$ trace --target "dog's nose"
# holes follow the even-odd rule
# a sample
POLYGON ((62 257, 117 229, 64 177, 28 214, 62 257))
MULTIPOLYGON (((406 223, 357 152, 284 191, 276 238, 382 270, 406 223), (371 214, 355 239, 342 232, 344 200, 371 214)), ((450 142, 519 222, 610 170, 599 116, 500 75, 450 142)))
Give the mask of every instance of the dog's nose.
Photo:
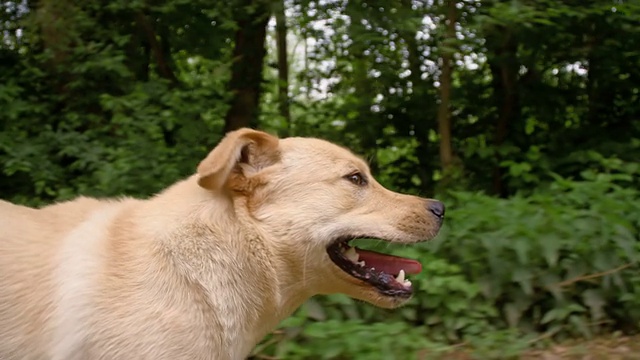
POLYGON ((444 218, 445 212, 445 206, 442 202, 435 200, 430 200, 427 206, 427 209, 441 220, 444 218))

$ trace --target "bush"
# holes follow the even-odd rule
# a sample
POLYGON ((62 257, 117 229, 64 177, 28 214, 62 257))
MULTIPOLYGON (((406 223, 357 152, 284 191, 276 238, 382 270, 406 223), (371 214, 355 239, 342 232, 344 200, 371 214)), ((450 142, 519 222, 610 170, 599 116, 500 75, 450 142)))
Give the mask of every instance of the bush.
MULTIPOLYGON (((91 196, 119 196, 124 194, 136 196, 148 196, 161 190, 169 184, 193 173, 198 163, 221 137, 224 107, 209 107, 205 105, 220 94, 205 88, 189 88, 170 91, 167 82, 152 79, 123 95, 98 94, 94 99, 97 114, 90 115, 69 112, 45 116, 27 106, 18 114, 22 121, 13 121, 0 131, 0 198, 23 204, 38 205, 56 200, 65 200, 80 194, 91 196)), ((10 110, 19 105, 6 106, 10 110)))
POLYGON ((634 289, 636 280, 629 268, 637 268, 640 202, 638 191, 615 185, 615 176, 601 174, 588 181, 573 181, 558 179, 550 188, 535 193, 528 198, 516 197, 506 200, 474 194, 457 193, 452 196, 455 210, 450 212, 447 236, 436 244, 435 251, 455 263, 462 264, 467 278, 481 287, 484 297, 492 302, 508 326, 527 332, 544 332, 562 337, 579 335, 589 337, 606 329, 620 326, 631 321, 635 328, 640 317, 630 318, 640 299, 634 289))

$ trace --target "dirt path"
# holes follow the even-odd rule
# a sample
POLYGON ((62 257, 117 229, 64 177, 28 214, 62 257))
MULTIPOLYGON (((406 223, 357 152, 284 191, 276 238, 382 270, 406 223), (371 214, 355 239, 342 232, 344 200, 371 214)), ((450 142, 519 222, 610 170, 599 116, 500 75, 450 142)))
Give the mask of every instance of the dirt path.
POLYGON ((567 359, 574 360, 598 360, 602 359, 613 360, 623 360, 640 359, 640 334, 632 337, 607 337, 597 338, 589 341, 571 342, 556 345, 543 351, 533 351, 521 357, 522 360, 563 360, 567 359))
MULTIPOLYGON (((548 348, 541 350, 530 350, 525 353, 520 355, 517 359, 522 360, 640 360, 640 335, 635 336, 601 337, 592 340, 570 341, 554 345, 548 348)), ((484 359, 474 356, 467 350, 461 350, 443 355, 440 359, 449 360, 484 360, 484 359)), ((505 359, 515 359, 513 358, 505 357, 505 359)), ((495 360, 499 357, 491 357, 495 360)))

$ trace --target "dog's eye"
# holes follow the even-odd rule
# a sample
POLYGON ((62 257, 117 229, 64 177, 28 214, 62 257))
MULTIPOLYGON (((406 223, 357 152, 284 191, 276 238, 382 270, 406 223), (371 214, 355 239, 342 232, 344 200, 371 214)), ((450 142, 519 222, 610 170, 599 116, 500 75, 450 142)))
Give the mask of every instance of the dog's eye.
POLYGON ((358 172, 345 176, 345 178, 354 184, 359 186, 363 186, 367 184, 367 180, 366 179, 361 173, 358 172))

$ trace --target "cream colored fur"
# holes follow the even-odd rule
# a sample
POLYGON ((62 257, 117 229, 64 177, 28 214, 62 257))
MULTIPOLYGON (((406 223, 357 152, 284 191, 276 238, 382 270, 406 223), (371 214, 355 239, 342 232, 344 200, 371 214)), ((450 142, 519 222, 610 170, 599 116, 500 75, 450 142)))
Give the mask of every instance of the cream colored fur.
POLYGON ((365 235, 406 243, 432 238, 440 226, 426 207, 428 200, 387 191, 373 179, 365 163, 345 149, 321 140, 308 138, 278 139, 265 133, 244 129, 229 134, 198 167, 198 173, 173 185, 149 200, 126 198, 115 200, 78 199, 37 209, 0 202, 0 360, 54 360, 117 359, 156 360, 241 359, 247 356, 258 341, 307 299, 315 294, 344 293, 383 307, 398 307, 404 301, 382 295, 370 286, 342 272, 327 256, 326 247, 339 236, 365 235), (370 183, 359 188, 343 177, 354 172, 361 172, 370 183))

